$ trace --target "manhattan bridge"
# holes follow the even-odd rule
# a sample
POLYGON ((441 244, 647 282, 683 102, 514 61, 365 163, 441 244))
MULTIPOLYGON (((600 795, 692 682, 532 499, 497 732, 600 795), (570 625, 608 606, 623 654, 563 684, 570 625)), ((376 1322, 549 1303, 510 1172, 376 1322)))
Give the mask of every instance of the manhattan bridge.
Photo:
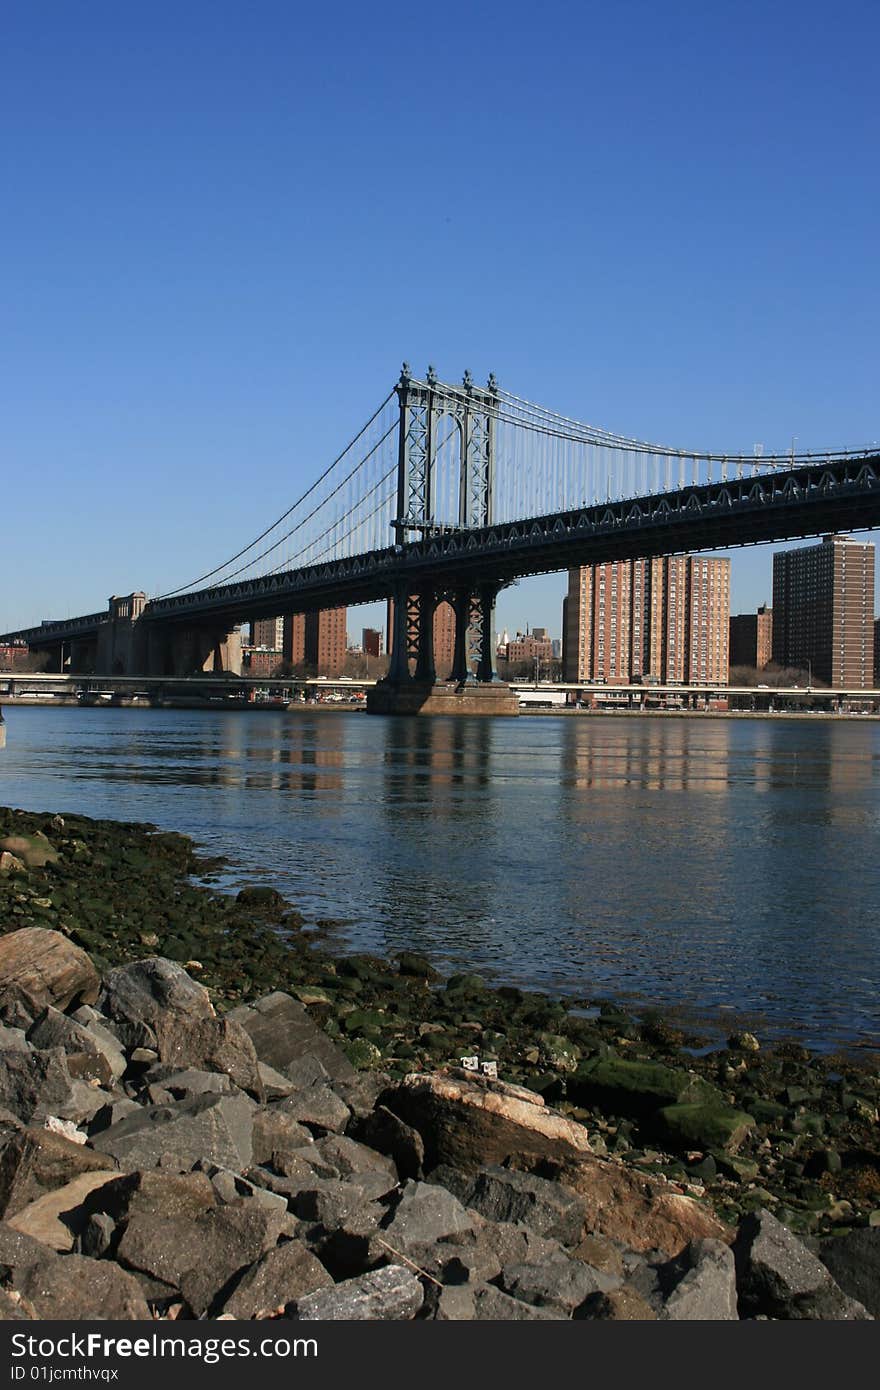
POLYGON ((237 624, 261 618, 392 598, 391 663, 385 687, 395 695, 387 708, 417 708, 434 684, 433 619, 438 603, 449 602, 455 615, 455 657, 448 687, 461 693, 495 683, 493 609, 500 589, 522 577, 602 562, 727 548, 843 530, 867 530, 880 524, 880 453, 873 449, 839 449, 764 456, 698 451, 630 438, 569 418, 501 388, 492 375, 479 387, 466 371, 460 385, 440 381, 431 367, 418 379, 405 363, 399 379, 361 428, 283 514, 245 546, 179 588, 150 599, 136 591, 98 612, 0 634, 0 643, 25 642, 35 650, 68 650, 70 669, 150 676, 187 675, 223 664, 223 642, 237 624))

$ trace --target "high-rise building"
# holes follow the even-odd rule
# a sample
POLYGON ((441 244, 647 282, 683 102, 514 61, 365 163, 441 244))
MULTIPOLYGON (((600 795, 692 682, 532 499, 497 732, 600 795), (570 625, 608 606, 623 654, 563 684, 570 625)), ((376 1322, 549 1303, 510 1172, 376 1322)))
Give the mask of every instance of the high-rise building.
POLYGON ((624 685, 638 679, 666 683, 721 685, 728 680, 729 604, 730 562, 727 558, 676 556, 605 563, 569 571, 569 589, 563 612, 563 658, 566 681, 624 685))
POLYGON ((773 611, 766 605, 761 605, 755 613, 734 615, 730 619, 730 665, 764 669, 772 659, 773 611))
POLYGON ((362 650, 365 655, 378 658, 381 654, 382 640, 382 631, 369 628, 362 629, 362 650))
POLYGON ((874 544, 858 542, 846 535, 826 535, 819 544, 774 553, 773 560, 773 661, 781 666, 807 668, 816 679, 835 688, 865 689, 873 687, 874 647, 874 544))
POLYGON ((345 662, 347 638, 346 626, 347 608, 342 607, 314 612, 285 615, 283 619, 283 658, 295 667, 303 665, 314 668, 317 674, 332 677, 341 675, 345 662))

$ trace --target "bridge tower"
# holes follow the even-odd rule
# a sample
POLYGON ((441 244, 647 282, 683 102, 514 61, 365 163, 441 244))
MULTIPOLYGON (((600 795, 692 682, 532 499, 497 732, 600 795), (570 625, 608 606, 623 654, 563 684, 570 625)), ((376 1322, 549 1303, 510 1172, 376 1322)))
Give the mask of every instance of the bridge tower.
MULTIPOLYGON (((493 518, 494 452, 499 390, 493 374, 484 388, 478 388, 467 370, 458 388, 440 382, 430 365, 423 381, 415 379, 405 362, 396 389, 400 407, 396 520, 392 523, 397 551, 405 558, 408 541, 491 525, 493 518)), ((478 574, 440 583, 422 582, 415 586, 404 576, 394 584, 390 668, 367 703, 370 712, 454 712, 518 713, 518 699, 498 679, 495 666, 494 611, 499 585, 481 581, 478 574), (455 615, 455 658, 450 680, 442 686, 437 683, 433 645, 434 613, 440 601, 448 601, 455 615)))

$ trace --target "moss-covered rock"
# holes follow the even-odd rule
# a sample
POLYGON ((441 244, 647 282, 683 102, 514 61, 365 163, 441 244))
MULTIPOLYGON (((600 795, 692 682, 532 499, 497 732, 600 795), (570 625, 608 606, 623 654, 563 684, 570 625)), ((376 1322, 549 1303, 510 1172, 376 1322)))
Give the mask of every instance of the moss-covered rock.
POLYGON ((663 1107, 658 1111, 654 1121, 657 1132, 676 1149, 719 1149, 726 1152, 733 1152, 738 1149, 755 1125, 755 1120, 751 1115, 717 1103, 684 1103, 663 1107))

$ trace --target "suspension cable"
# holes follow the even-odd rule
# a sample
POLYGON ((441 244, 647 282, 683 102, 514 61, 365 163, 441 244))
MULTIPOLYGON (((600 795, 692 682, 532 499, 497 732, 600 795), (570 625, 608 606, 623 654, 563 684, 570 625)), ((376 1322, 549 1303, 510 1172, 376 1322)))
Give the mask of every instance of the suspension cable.
POLYGON ((395 393, 395 388, 392 388, 371 417, 333 461, 303 494, 279 517, 258 536, 236 554, 195 580, 157 596, 158 599, 171 597, 204 582, 228 567, 256 546, 290 515, 303 502, 309 497, 360 439, 378 417, 395 393))

